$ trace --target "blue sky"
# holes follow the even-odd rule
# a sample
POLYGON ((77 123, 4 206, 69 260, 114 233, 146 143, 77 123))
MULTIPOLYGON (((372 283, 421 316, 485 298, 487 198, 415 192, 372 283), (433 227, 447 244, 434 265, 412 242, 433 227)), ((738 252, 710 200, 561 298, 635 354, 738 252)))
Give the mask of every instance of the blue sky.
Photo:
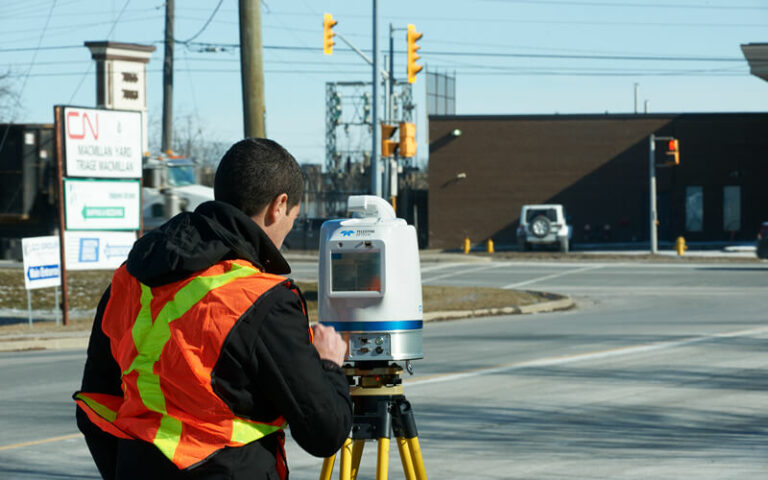
MULTIPOLYGON (((429 70, 456 73, 457 114, 632 113, 636 83, 642 112, 646 99, 651 113, 768 111, 768 83, 750 75, 739 44, 768 41, 768 0, 462 0, 379 0, 379 46, 387 48, 389 23, 400 29, 412 22, 424 36, 420 42, 422 62, 429 70)), ((156 124, 161 116, 164 3, 160 0, 4 0, 0 20, 0 72, 10 71, 10 87, 21 95, 18 107, 5 107, 2 117, 18 123, 52 122, 52 107, 56 104, 95 105, 95 69, 83 42, 105 40, 151 44, 158 46, 149 64, 148 99, 150 122, 156 124)), ((339 40, 332 57, 322 55, 322 16, 328 11, 339 21, 336 29, 362 50, 371 50, 372 1, 361 0, 262 0, 262 13, 268 135, 286 146, 301 162, 324 163, 325 82, 371 80, 370 67, 339 40)), ((224 0, 208 26, 189 45, 176 44, 174 110, 177 117, 193 124, 209 140, 231 143, 242 137, 241 93, 239 68, 237 0, 224 0)), ((218 0, 176 0, 175 37, 182 41, 200 32, 218 4, 218 0)), ((425 78, 422 72, 414 88, 420 159, 426 160, 425 78)), ((401 30, 395 38, 396 76, 405 77, 405 33, 401 30)), ((160 137, 156 127, 149 134, 160 137)))

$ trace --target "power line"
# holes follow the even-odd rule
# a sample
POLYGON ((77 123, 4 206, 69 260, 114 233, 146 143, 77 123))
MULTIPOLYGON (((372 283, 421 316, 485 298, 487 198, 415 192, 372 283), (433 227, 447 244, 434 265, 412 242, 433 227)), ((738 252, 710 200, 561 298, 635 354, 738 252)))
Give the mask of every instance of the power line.
POLYGON ((532 4, 539 5, 543 4, 569 6, 579 6, 619 8, 637 8, 656 9, 663 8, 668 9, 733 10, 768 10, 768 6, 733 5, 689 4, 659 3, 609 2, 587 1, 540 0, 481 0, 484 1, 491 1, 501 3, 513 3, 532 4))
MULTIPOLYGON (((450 69, 463 75, 514 76, 584 76, 603 77, 626 76, 678 76, 701 77, 749 77, 749 73, 746 69, 742 72, 725 69, 701 69, 679 70, 649 69, 635 70, 619 69, 563 68, 554 66, 536 67, 520 67, 494 68, 486 66, 471 66, 462 67, 437 65, 437 67, 450 69)), ((265 69, 265 73, 304 74, 352 74, 357 75, 367 73, 368 69, 362 67, 345 70, 331 69, 326 68, 318 69, 300 69, 296 68, 286 69, 265 69)), ((177 68, 178 72, 201 73, 236 74, 241 72, 236 68, 177 68)), ((80 75, 80 72, 43 72, 29 75, 33 77, 63 77, 80 75)), ((162 73, 162 69, 148 69, 147 74, 153 74, 162 73)))
POLYGON ((213 11, 200 30, 191 37, 183 41, 173 40, 177 43, 186 44, 193 40, 203 33, 209 25, 215 16, 222 4, 224 0, 219 0, 219 2, 213 11))
MULTIPOLYGON (((529 58, 577 60, 610 60, 633 61, 675 61, 698 62, 725 62, 740 63, 745 62, 745 58, 735 57, 703 57, 684 55, 665 56, 647 55, 592 55, 570 54, 546 54, 478 51, 438 51, 424 50, 425 55, 464 57, 519 58, 529 58)), ((81 49, 83 45, 64 45, 62 46, 52 46, 36 48, 31 47, 0 49, 0 53, 46 50, 81 49)), ((320 47, 313 47, 282 45, 264 45, 263 49, 318 53, 323 49, 320 47)), ((239 49, 239 44, 229 43, 189 42, 189 46, 212 47, 227 49, 239 49)), ((352 53, 352 50, 344 47, 336 47, 340 53, 352 53)), ((151 44, 160 44, 162 41, 156 41, 151 44)), ((365 52, 370 52, 370 49, 361 49, 365 52)))
POLYGON ((81 44, 77 45, 69 45, 55 46, 40 47, 38 48, 34 47, 30 47, 8 48, 0 49, 0 53, 21 52, 31 51, 54 50, 82 48, 84 46, 81 44))
POLYGON ((423 50, 422 58, 427 55, 448 56, 496 57, 497 58, 538 58, 561 59, 604 60, 641 61, 688 61, 701 62, 705 61, 710 62, 745 62, 745 58, 731 57, 702 57, 680 56, 654 56, 646 55, 642 56, 622 55, 589 55, 567 54, 537 54, 519 53, 487 52, 477 51, 473 52, 463 51, 439 51, 423 50))
MULTIPOLYGON (((460 56, 510 58, 537 58, 560 59, 601 60, 644 61, 679 61, 708 62, 745 62, 745 58, 735 57, 702 57, 678 55, 674 56, 642 55, 596 55, 574 54, 544 54, 477 51, 436 51, 424 49, 420 52, 424 58, 429 55, 444 56, 460 56)), ((308 47, 277 45, 264 45, 263 49, 306 51, 319 52, 322 47, 308 47)), ((215 46, 234 49, 239 48, 239 44, 211 43, 190 43, 195 45, 206 46, 215 46)), ((351 52, 353 50, 340 47, 339 51, 351 52)), ((361 49, 366 53, 371 50, 361 49)))
MULTIPOLYGON (((131 0, 126 0, 121 10, 118 14, 113 23, 106 37, 109 39, 114 31, 121 17, 125 11, 131 0)), ((89 63, 88 68, 84 71, 82 76, 79 82, 71 96, 68 102, 71 104, 74 98, 78 92, 91 69, 92 65, 93 64, 89 63)))
MULTIPOLYGON (((70 23, 61 26, 49 28, 49 31, 66 31, 69 36, 73 29, 81 29, 89 27, 102 27, 105 22, 95 21, 94 22, 82 23, 70 23)), ((148 20, 154 20, 159 18, 158 14, 157 15, 147 16, 132 18, 127 18, 123 20, 123 24, 131 22, 144 22, 148 20)), ((2 34, 17 33, 28 33, 29 29, 24 28, 17 30, 5 30, 2 34)))

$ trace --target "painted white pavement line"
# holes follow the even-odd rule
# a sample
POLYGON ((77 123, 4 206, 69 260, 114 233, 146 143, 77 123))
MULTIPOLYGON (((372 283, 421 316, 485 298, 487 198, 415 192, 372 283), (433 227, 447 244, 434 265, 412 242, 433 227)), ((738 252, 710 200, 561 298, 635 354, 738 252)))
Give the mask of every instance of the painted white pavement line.
POLYGON ((423 274, 427 272, 432 272, 450 267, 453 267, 461 264, 455 263, 440 263, 438 264, 421 268, 421 273, 423 274))
POLYGON ((558 278, 567 275, 603 268, 607 265, 601 264, 597 265, 588 266, 548 275, 525 281, 513 283, 502 287, 504 289, 511 289, 555 278, 558 278))
POLYGON ((768 326, 735 331, 711 335, 703 335, 675 341, 657 342, 561 356, 549 357, 457 372, 451 372, 403 380, 410 386, 418 386, 466 379, 468 378, 529 368, 543 367, 561 365, 584 361, 632 355, 687 346, 697 343, 725 338, 744 336, 750 336, 768 333, 768 326))
MULTIPOLYGON (((450 272, 426 279, 422 279, 422 284, 423 284, 444 278, 454 276, 461 275, 478 271, 483 270, 488 270, 498 268, 498 265, 488 264, 483 265, 472 268, 460 270, 455 270, 450 272)), ((453 265, 456 266, 456 264, 453 265)))
POLYGON ((570 294, 581 294, 590 295, 595 294, 618 295, 622 294, 639 295, 656 295, 672 296, 676 295, 695 296, 720 295, 731 296, 741 296, 768 295, 768 287, 760 286, 681 286, 677 285, 661 286, 633 286, 599 285, 582 286, 547 284, 547 291, 566 291, 570 294))

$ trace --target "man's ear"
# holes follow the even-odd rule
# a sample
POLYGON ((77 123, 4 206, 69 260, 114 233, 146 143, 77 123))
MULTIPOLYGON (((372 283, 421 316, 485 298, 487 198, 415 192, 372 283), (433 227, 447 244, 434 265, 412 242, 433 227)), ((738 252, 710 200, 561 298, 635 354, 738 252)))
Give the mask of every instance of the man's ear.
POLYGON ((266 226, 268 226, 277 221, 282 216, 287 215, 287 205, 288 197, 286 193, 281 193, 272 199, 266 208, 264 220, 266 226))

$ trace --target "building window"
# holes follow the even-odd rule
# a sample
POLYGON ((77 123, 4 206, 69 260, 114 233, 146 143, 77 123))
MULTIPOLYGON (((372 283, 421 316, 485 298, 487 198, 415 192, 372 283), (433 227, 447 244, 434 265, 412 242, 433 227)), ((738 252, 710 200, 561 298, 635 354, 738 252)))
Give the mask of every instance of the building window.
POLYGON ((686 211, 686 231, 693 232, 699 232, 703 230, 703 188, 700 186, 688 186, 686 189, 686 211))
POLYGON ((724 186, 723 195, 723 230, 727 232, 736 232, 740 230, 741 226, 741 190, 740 186, 724 186))

